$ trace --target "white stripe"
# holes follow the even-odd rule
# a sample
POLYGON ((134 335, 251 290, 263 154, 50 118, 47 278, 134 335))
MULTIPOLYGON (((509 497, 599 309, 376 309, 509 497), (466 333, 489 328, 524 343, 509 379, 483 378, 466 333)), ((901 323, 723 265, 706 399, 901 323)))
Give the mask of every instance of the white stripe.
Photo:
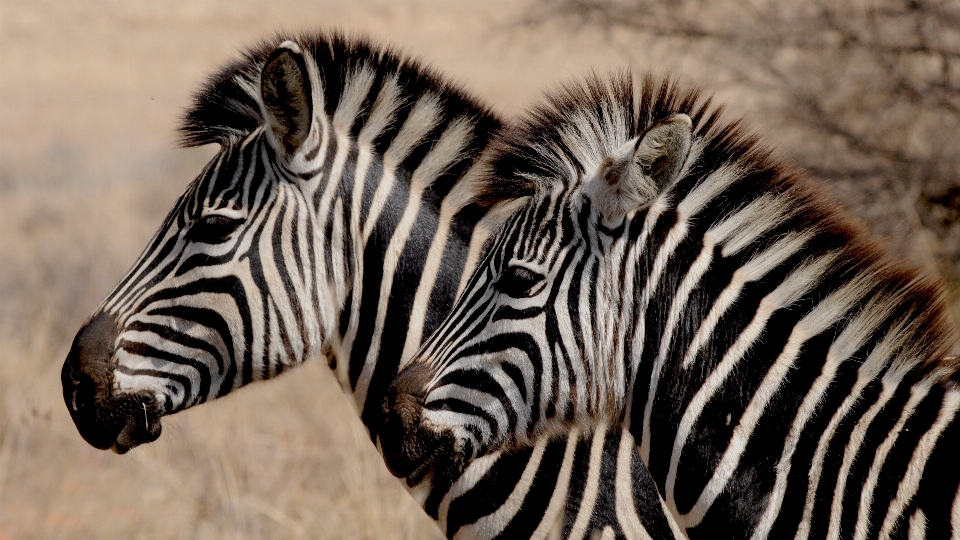
POLYGON ((383 79, 376 99, 369 116, 357 137, 357 142, 361 147, 372 150, 375 139, 395 121, 397 107, 401 104, 400 91, 396 74, 391 74, 383 79))
POLYGON ((466 469, 455 482, 444 496, 438 508, 438 517, 437 522, 441 531, 446 531, 449 509, 450 505, 453 501, 474 489, 477 483, 485 477, 490 470, 502 456, 502 453, 498 451, 483 456, 471 461, 466 469))
POLYGON ((752 244, 761 236, 770 230, 780 225, 793 216, 797 208, 795 201, 790 197, 779 194, 763 194, 742 209, 731 215, 710 229, 707 234, 715 237, 717 243, 724 245, 721 251, 723 257, 730 257, 752 244))
MULTIPOLYGON (((705 239, 703 247, 700 253, 685 275, 675 295, 671 304, 668 317, 661 340, 659 352, 654 365, 659 374, 670 352, 674 333, 680 322, 681 313, 686 306, 693 289, 698 285, 711 264, 713 257, 714 245, 709 235, 705 239)), ((652 396, 655 389, 650 390, 652 396)), ((648 397, 648 404, 652 402, 648 397)))
POLYGON ((908 527, 908 540, 925 540, 926 526, 926 518, 924 513, 921 509, 917 509, 910 517, 908 527))
MULTIPOLYGON (((283 183, 278 190, 277 214, 281 212, 281 204, 286 204, 287 210, 277 216, 281 229, 279 249, 287 279, 277 281, 273 283, 288 283, 293 290, 292 295, 301 303, 310 296, 304 286, 305 276, 300 274, 301 268, 293 251, 293 237, 301 230, 293 220, 296 215, 304 212, 307 206, 300 193, 289 184, 283 183), (296 206, 301 212, 290 211, 296 206)), ((301 334, 300 314, 295 311, 290 301, 291 295, 281 288, 277 294, 271 295, 281 309, 280 317, 287 335, 286 341, 292 350, 297 363, 302 362, 305 352, 306 337, 301 334)), ((278 248, 271 243, 270 252, 278 248)), ((308 328, 307 324, 302 327, 308 328)))
MULTIPOLYGON (((393 183, 395 179, 395 170, 413 149, 416 145, 420 143, 429 132, 440 120, 439 100, 435 94, 425 94, 413 107, 395 139, 385 153, 382 160, 385 172, 384 179, 377 188, 374 194, 364 226, 363 235, 363 243, 367 243, 391 192, 393 183)), ((411 185, 411 197, 413 189, 411 185)))
MULTIPOLYGON (((445 261, 443 255, 450 233, 450 226, 455 213, 460 209, 453 209, 445 200, 441 207, 436 234, 432 241, 426 257, 423 271, 420 278, 420 285, 416 292, 411 312, 412 316, 408 328, 400 363, 398 369, 403 369, 422 344, 425 338, 423 335, 429 301, 436 284, 436 280, 445 261)), ((471 274, 471 269, 465 267, 462 272, 466 275, 471 274)))
POLYGON ((742 177, 744 171, 740 165, 727 163, 714 170, 695 187, 677 206, 678 216, 678 221, 686 222, 697 214, 709 203, 713 201, 728 187, 742 177))
MULTIPOLYGON (((351 244, 345 247, 357 261, 362 261, 364 249, 362 205, 362 198, 367 180, 368 171, 374 157, 372 141, 377 134, 374 130, 367 131, 368 124, 361 132, 358 141, 358 151, 351 202, 351 218, 349 222, 351 244)), ((343 284, 348 288, 343 291, 346 296, 350 290, 354 290, 350 312, 351 319, 337 349, 337 371, 341 386, 345 389, 351 388, 349 372, 352 349, 359 327, 360 306, 362 298, 361 292, 365 269, 363 264, 355 264, 351 283, 343 284)), ((327 181, 326 191, 321 199, 321 207, 318 212, 318 223, 327 223, 326 208, 329 199, 333 198, 331 184, 336 182, 332 178, 327 181)), ((392 182, 392 171, 387 171, 381 162, 381 177, 375 180, 378 185, 392 182)), ((328 329, 337 329, 337 318, 324 319, 328 329)), ((327 330, 329 336, 335 337, 340 333, 327 330)), ((321 255, 318 260, 321 267, 326 261, 321 255)), ((317 253, 322 254, 322 246, 318 246, 317 253)), ((343 307, 337 304, 337 313, 343 307)), ((375 104, 374 111, 378 110, 375 104)), ((387 123, 386 119, 380 121, 387 123)))
POLYGON ((410 111, 400 130, 384 154, 384 161, 393 164, 400 164, 415 147, 425 140, 426 135, 436 126, 441 117, 440 97, 434 93, 428 91, 422 95, 410 111))
MULTIPOLYGON (((412 308, 413 317, 409 324, 401 358, 400 369, 402 369, 422 344, 425 318, 422 314, 426 314, 430 297, 434 289, 437 278, 444 263, 443 256, 450 234, 450 227, 455 216, 462 208, 465 203, 463 189, 457 190, 456 186, 442 203, 439 213, 437 229, 429 249, 412 308)), ((459 151, 463 152, 463 147, 473 136, 472 130, 474 126, 463 119, 462 124, 462 144, 459 151)), ((461 277, 461 281, 472 274, 472 266, 463 266, 461 277)), ((464 181, 457 181, 457 188, 464 181)), ((467 200, 472 200, 472 192, 467 200)))
MULTIPOLYGON (((654 261, 652 270, 641 296, 641 312, 645 313, 655 290, 663 273, 665 272, 669 258, 679 244, 687 235, 688 225, 687 221, 678 221, 670 230, 654 261)), ((645 463, 649 463, 649 458, 651 442, 651 436, 650 425, 653 402, 656 395, 663 362, 658 358, 652 367, 650 381, 648 387, 648 395, 643 414, 642 437, 640 448, 640 455, 645 463)), ((645 322, 639 322, 638 326, 645 327, 645 322)), ((642 339, 637 343, 643 343, 642 339)))
POLYGON ((340 98, 334 113, 332 124, 348 136, 362 105, 371 88, 376 76, 376 72, 362 65, 345 76, 340 98))

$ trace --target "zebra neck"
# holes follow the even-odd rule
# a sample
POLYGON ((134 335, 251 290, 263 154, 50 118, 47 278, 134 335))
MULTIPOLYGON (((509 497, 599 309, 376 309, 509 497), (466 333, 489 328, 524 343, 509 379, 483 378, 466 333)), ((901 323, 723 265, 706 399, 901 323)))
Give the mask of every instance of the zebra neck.
POLYGON ((485 212, 462 204, 464 186, 460 182, 439 193, 433 181, 436 175, 422 166, 410 169, 408 160, 399 164, 390 154, 380 155, 364 142, 341 136, 326 141, 320 153, 326 153, 325 168, 314 191, 318 223, 315 233, 322 279, 318 281, 320 297, 333 297, 337 311, 321 314, 325 330, 322 348, 343 389, 351 395, 368 429, 378 427, 382 396, 397 373, 402 359, 409 358, 450 309, 472 253, 474 258, 479 241, 473 239, 475 225, 485 212))

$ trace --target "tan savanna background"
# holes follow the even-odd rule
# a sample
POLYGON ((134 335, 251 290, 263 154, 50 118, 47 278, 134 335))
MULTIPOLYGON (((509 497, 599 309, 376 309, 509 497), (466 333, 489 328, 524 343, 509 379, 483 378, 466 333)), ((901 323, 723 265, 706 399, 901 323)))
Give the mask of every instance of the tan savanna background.
POLYGON ((176 149, 175 130, 180 114, 203 79, 244 47, 278 31, 339 28, 376 37, 428 62, 507 116, 517 114, 545 90, 574 75, 620 67, 678 73, 687 85, 699 84, 725 101, 732 116, 744 115, 782 155, 831 180, 826 187, 894 251, 945 282, 957 318, 960 273, 960 10, 955 2, 831 2, 643 1, 627 2, 557 1, 262 1, 0 0, 0 540, 140 538, 439 538, 439 533, 386 470, 332 377, 318 363, 165 420, 161 439, 122 456, 92 449, 78 435, 62 402, 58 373, 75 331, 136 257, 177 196, 216 148, 176 149))

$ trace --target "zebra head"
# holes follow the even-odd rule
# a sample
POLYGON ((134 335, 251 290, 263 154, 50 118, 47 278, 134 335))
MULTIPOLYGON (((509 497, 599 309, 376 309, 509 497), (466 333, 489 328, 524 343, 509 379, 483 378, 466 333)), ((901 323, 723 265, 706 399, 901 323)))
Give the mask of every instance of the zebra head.
MULTIPOLYGON (((381 433, 384 455, 395 474, 418 476, 453 459, 466 461, 493 450, 529 445, 540 436, 556 434, 574 424, 582 426, 616 421, 624 406, 628 366, 612 361, 620 332, 614 314, 621 313, 626 276, 622 276, 625 238, 653 205, 664 205, 660 194, 688 169, 693 139, 693 122, 681 106, 636 125, 632 108, 616 109, 617 99, 604 99, 611 108, 599 115, 553 115, 546 108, 534 112, 535 121, 555 124, 546 130, 521 127, 507 137, 504 154, 494 160, 493 173, 504 179, 525 174, 537 178, 528 201, 501 227, 450 315, 400 373, 384 400, 385 422, 381 433), (564 141, 591 141, 589 134, 602 134, 596 144, 572 146, 553 162, 535 154, 550 146, 546 132, 552 130, 564 141), (513 151, 520 147, 539 149, 523 156, 513 151)), ((618 94, 597 80, 591 86, 554 99, 558 110, 586 94, 618 94)))
POLYGON ((220 151, 183 193, 138 260, 77 334, 61 372, 65 402, 80 433, 94 447, 122 452, 160 436, 160 417, 223 395, 254 380, 269 378, 317 353, 330 315, 322 310, 340 301, 338 288, 314 283, 318 256, 311 247, 318 225, 309 201, 323 172, 324 149, 330 144, 329 121, 323 114, 323 95, 318 86, 318 68, 311 54, 288 40, 258 59, 256 72, 236 70, 230 83, 244 87, 246 99, 203 108, 219 135, 185 131, 188 144, 220 142, 220 151), (245 120, 247 129, 228 128, 230 118, 245 120))

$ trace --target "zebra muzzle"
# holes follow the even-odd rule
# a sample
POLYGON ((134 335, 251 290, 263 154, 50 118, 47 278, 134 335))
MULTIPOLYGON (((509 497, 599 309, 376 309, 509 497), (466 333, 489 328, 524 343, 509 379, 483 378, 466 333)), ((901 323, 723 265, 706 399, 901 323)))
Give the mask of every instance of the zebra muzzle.
POLYGON ((433 374, 433 369, 423 364, 414 363, 402 371, 388 390, 383 402, 383 421, 378 435, 382 453, 389 470, 397 477, 405 478, 409 486, 417 485, 427 477, 432 475, 435 484, 439 477, 458 476, 462 469, 463 458, 455 451, 455 441, 451 435, 436 432, 423 426, 422 418, 425 389, 433 374))
POLYGON ((61 372, 64 401, 80 434, 89 444, 99 449, 111 449, 121 454, 138 445, 151 442, 159 437, 161 430, 159 405, 153 397, 145 393, 129 393, 114 395, 114 365, 111 360, 115 340, 119 330, 113 317, 105 313, 100 313, 94 317, 78 332, 61 372))

